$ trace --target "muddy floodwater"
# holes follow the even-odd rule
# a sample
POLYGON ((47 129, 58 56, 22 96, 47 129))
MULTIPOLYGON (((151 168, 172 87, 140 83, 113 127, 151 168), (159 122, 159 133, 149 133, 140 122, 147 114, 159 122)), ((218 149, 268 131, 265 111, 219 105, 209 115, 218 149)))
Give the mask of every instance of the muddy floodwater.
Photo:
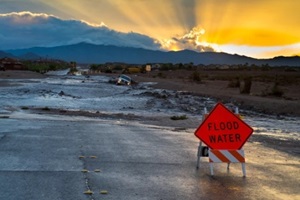
MULTIPOLYGON (((7 80, 10 84, 5 87, 0 87, 0 116, 3 117, 17 118, 25 115, 29 118, 32 115, 27 111, 33 108, 48 109, 58 109, 71 111, 100 112, 108 115, 113 114, 131 114, 137 116, 148 116, 152 117, 161 116, 165 117, 186 115, 188 117, 201 117, 205 106, 209 112, 217 102, 214 99, 195 95, 182 91, 173 91, 154 89, 150 87, 152 83, 140 83, 136 86, 120 86, 109 83, 109 77, 103 76, 68 76, 58 72, 43 79, 29 79, 7 80)), ((299 147, 300 123, 299 117, 275 116, 262 114, 255 112, 241 109, 240 112, 245 120, 254 130, 254 135, 259 136, 262 143, 264 139, 274 139, 279 144, 288 141, 299 147)), ((299 148, 294 148, 291 153, 299 155, 299 148)), ((234 105, 230 104, 225 104, 230 108, 234 109, 234 105)), ((43 117, 35 114, 34 118, 43 117)), ((63 119, 64 115, 59 117, 63 119)))

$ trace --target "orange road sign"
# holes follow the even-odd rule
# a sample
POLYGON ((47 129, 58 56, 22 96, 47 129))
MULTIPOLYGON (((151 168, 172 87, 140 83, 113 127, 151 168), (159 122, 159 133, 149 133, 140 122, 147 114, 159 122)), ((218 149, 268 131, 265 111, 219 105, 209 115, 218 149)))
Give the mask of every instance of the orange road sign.
POLYGON ((236 115, 227 108, 222 104, 218 103, 200 125, 194 134, 210 148, 215 149, 237 150, 242 148, 242 147, 253 132, 253 129, 236 115))

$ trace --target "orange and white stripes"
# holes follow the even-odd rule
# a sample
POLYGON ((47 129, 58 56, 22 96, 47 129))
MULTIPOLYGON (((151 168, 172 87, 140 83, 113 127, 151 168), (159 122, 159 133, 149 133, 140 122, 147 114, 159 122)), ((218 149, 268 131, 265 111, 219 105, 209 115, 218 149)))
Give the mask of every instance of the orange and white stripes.
POLYGON ((236 163, 240 162, 241 163, 245 163, 245 161, 244 150, 214 150, 210 149, 208 152, 209 156, 209 162, 217 162, 236 163))

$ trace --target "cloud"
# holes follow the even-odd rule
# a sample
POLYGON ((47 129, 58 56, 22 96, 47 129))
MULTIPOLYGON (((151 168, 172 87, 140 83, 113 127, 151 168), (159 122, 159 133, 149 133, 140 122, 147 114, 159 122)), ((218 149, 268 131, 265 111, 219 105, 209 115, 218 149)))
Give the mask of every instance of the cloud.
POLYGON ((0 48, 3 50, 12 49, 27 48, 37 46, 54 46, 72 44, 83 42, 88 42, 96 44, 100 44, 133 47, 157 50, 161 48, 161 44, 153 38, 138 33, 130 32, 129 33, 119 32, 109 28, 103 23, 99 25, 89 23, 84 21, 76 20, 65 20, 52 15, 42 13, 20 12, 11 12, 13 13, 0 14, 0 48))
POLYGON ((65 20, 52 15, 42 13, 22 12, 11 12, 13 13, 0 14, 0 49, 3 50, 36 47, 47 47, 65 45, 74 44, 82 42, 86 42, 95 44, 99 44, 121 46, 141 48, 155 50, 179 50, 188 49, 200 52, 215 51, 215 48, 211 45, 202 41, 202 37, 205 33, 204 29, 197 27, 192 28, 188 33, 182 36, 177 36, 163 41, 159 41, 146 35, 133 32, 124 33, 111 29, 102 22, 101 24, 92 24, 85 21, 75 20, 65 20))
POLYGON ((210 44, 204 41, 202 37, 205 33, 204 29, 200 27, 194 27, 186 34, 182 36, 178 36, 171 38, 173 39, 166 40, 162 42, 162 46, 166 49, 176 50, 180 50, 187 49, 196 51, 201 52, 214 52, 218 51, 218 47, 216 45, 210 44))

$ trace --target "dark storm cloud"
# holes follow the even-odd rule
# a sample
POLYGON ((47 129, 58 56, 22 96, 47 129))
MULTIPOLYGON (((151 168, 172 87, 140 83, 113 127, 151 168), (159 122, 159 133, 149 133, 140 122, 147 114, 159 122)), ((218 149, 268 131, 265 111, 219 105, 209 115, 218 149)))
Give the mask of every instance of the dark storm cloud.
POLYGON ((82 42, 89 42, 97 44, 124 46, 136 47, 150 49, 160 49, 160 44, 150 37, 137 33, 132 32, 128 33, 119 32, 111 29, 104 25, 105 24, 95 26, 82 21, 74 20, 64 20, 51 15, 43 14, 36 14, 29 12, 20 12, 18 13, 0 14, 0 47, 2 50, 9 49, 26 48, 36 46, 51 46, 71 44, 82 42))

